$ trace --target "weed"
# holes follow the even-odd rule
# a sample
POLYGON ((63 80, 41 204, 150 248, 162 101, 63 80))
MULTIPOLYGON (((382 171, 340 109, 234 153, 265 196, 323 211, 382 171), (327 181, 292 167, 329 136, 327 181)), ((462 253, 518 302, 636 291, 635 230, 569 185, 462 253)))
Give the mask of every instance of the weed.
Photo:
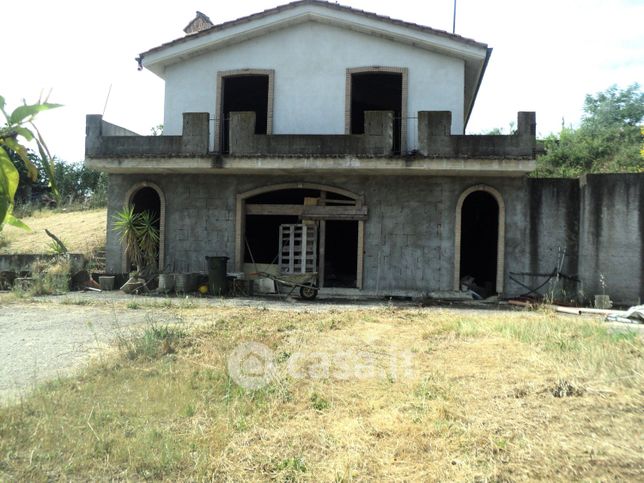
POLYGON ((582 396, 585 392, 584 388, 578 385, 564 379, 559 379, 551 390, 552 395, 557 398, 577 396, 582 396))
POLYGON ((184 412, 185 416, 189 418, 193 417, 195 415, 196 411, 195 406, 192 404, 188 404, 185 409, 184 412))
POLYGON ((60 245, 57 241, 53 240, 49 240, 51 241, 48 244, 48 248, 50 253, 61 256, 65 254, 66 252, 64 247, 60 245))
POLYGON ((300 457, 291 457, 293 458, 288 458, 281 461, 275 466, 278 471, 287 471, 302 472, 306 472, 306 466, 303 459, 300 457))
POLYGON ((430 374, 424 378, 420 384, 415 388, 415 395, 422 401, 427 401, 441 399, 447 399, 448 397, 446 384, 442 381, 440 381, 436 375, 430 374))
POLYGON ((311 395, 310 400, 312 408, 316 410, 317 411, 323 411, 329 407, 330 403, 316 392, 315 392, 311 395))
POLYGON ((279 353, 276 358, 276 362, 281 363, 285 362, 290 358, 291 354, 290 352, 283 351, 279 353))
POLYGON ((175 344, 186 335, 182 330, 166 325, 164 326, 152 324, 141 333, 130 337, 120 337, 118 343, 126 358, 131 360, 142 359, 153 360, 168 354, 172 354, 175 350, 175 344))
POLYGON ((39 260, 33 263, 31 269, 31 277, 28 284, 23 286, 15 285, 13 290, 18 297, 46 295, 66 293, 69 289, 71 278, 71 273, 73 269, 71 261, 66 257, 58 257, 50 261, 39 260))
POLYGON ((133 310, 137 310, 141 308, 141 304, 135 301, 131 301, 127 303, 127 308, 133 310))
POLYGON ((59 301, 60 304, 65 305, 79 305, 77 306, 91 305, 92 301, 91 300, 78 297, 72 297, 66 296, 59 301))

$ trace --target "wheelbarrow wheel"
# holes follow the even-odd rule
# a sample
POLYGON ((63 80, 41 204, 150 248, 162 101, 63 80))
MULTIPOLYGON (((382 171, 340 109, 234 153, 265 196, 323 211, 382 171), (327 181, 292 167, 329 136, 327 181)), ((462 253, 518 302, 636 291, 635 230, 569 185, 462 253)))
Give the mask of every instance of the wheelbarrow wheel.
POLYGON ((311 284, 304 286, 300 287, 300 295, 303 299, 308 300, 312 300, 316 298, 318 293, 318 290, 316 286, 312 284, 311 284))

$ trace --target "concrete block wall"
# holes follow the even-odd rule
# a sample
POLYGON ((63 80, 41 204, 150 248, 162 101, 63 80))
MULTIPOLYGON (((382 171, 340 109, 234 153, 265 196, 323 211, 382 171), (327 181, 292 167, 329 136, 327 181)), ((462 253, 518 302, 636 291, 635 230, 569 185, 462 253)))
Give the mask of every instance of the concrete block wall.
POLYGON ((255 134, 256 112, 230 112, 229 150, 230 154, 239 156, 248 155, 329 155, 346 154, 384 156, 391 154, 393 146, 393 111, 365 111, 365 133, 349 135, 284 134, 278 135, 261 135, 255 134))
MULTIPOLYGON (((529 199, 528 214, 528 239, 529 247, 527 273, 549 273, 560 267, 560 272, 575 278, 578 274, 579 218, 579 181, 575 179, 547 179, 529 178, 527 182, 529 199)), ((561 282, 551 281, 538 291, 542 294, 552 294, 562 298, 576 298, 580 284, 562 278, 561 282)), ((548 278, 537 276, 516 275, 516 278, 530 287, 536 287, 545 282, 548 278)))
MULTIPOLYGON (((364 195, 370 216, 365 224, 364 290, 381 294, 415 293, 420 294, 436 290, 452 290, 454 277, 454 247, 455 213, 458 197, 469 187, 483 182, 500 191, 506 200, 508 222, 506 226, 506 266, 524 268, 521 250, 524 233, 523 214, 518 206, 524 206, 524 180, 505 178, 492 179, 445 177, 322 176, 317 175, 299 176, 136 175, 113 175, 109 177, 109 217, 123 206, 127 194, 132 187, 144 181, 155 183, 163 190, 166 201, 165 247, 165 271, 205 271, 205 256, 222 255, 229 257, 231 270, 235 254, 235 210, 236 194, 267 185, 291 182, 311 182, 342 188, 364 195)), ((108 271, 121 272, 121 251, 117 235, 108 226, 107 259, 108 271)))
POLYGON ((580 180, 579 251, 579 271, 583 284, 583 295, 590 298, 605 291, 616 303, 631 305, 644 300, 644 174, 603 174, 585 176, 580 180), (605 281, 605 289, 601 283, 602 276, 605 281))
POLYGON ((183 133, 179 136, 141 136, 124 128, 107 122, 102 119, 102 115, 86 115, 86 128, 85 151, 86 158, 97 157, 151 155, 167 155, 178 154, 207 155, 209 145, 209 113, 183 113, 183 133))
MULTIPOLYGON (((135 185, 144 181, 156 183, 163 191, 166 199, 165 271, 205 271, 205 256, 222 255, 229 257, 231 271, 235 254, 235 211, 236 195, 259 187, 290 182, 319 183, 363 194, 369 215, 365 223, 364 290, 370 293, 386 294, 423 293, 438 290, 452 290, 454 281, 455 231, 456 208, 459 196, 469 187, 484 184, 498 190, 505 204, 504 296, 516 296, 528 291, 510 279, 510 273, 548 273, 556 266, 560 250, 567 250, 562 272, 580 277, 582 294, 589 297, 602 291, 599 280, 600 272, 606 280, 606 292, 619 304, 633 304, 644 297, 642 293, 644 280, 642 233, 644 229, 643 175, 590 175, 581 181, 513 178, 366 176, 336 176, 322 175, 285 176, 185 175, 109 175, 109 217, 123 206, 128 191, 135 185)), ((107 270, 121 272, 121 250, 116 233, 107 228, 107 270)), ((545 278, 514 276, 521 282, 533 287, 545 278)), ((565 284, 564 288, 570 296, 576 289, 577 284, 565 284)))
POLYGON ((536 116, 534 112, 519 112, 517 116, 517 130, 515 134, 509 135, 451 135, 452 115, 450 111, 420 111, 418 115, 418 150, 423 156, 450 157, 523 157, 533 159, 536 155, 537 144, 536 139, 536 116))

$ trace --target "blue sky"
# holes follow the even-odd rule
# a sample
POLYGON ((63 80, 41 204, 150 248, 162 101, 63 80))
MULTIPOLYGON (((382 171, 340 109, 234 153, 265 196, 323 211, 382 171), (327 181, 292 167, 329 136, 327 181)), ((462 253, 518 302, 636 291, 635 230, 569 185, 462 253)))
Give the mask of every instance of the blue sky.
MULTIPOLYGON (((42 91, 52 91, 50 101, 65 104, 63 108, 43 114, 38 123, 54 154, 68 161, 83 160, 85 114, 105 112, 106 120, 145 134, 163 121, 163 81, 147 71, 138 72, 134 59, 140 52, 183 35, 182 29, 199 9, 218 23, 286 3, 282 1, 258 0, 219 1, 113 0, 106 2, 33 0, 3 3, 3 42, 5 54, 0 75, 0 91, 11 108, 24 99, 34 102, 42 91), (112 86, 106 109, 105 101, 112 86)), ((567 124, 578 125, 585 95, 603 90, 613 84, 624 87, 635 82, 644 83, 644 29, 640 26, 644 15, 644 0, 457 0, 456 33, 486 43, 494 49, 468 128, 469 133, 483 132, 496 127, 508 128, 519 110, 537 111, 538 133, 543 136, 559 130, 563 118, 567 124)), ((416 1, 345 0, 338 3, 384 15, 451 31, 453 0, 434 0, 416 1)))

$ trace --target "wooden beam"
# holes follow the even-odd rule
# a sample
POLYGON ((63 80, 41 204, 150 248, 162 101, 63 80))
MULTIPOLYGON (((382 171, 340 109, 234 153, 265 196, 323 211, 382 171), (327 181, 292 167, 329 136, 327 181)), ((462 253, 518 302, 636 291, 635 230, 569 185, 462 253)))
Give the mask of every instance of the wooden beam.
POLYGON ((246 204, 246 215, 288 215, 301 216, 301 215, 305 205, 270 204, 246 204))
POLYGON ((364 260, 364 250, 365 242, 364 244, 365 225, 364 221, 359 221, 358 225, 357 262, 356 287, 359 289, 363 289, 363 282, 364 260))
POLYGON ((368 213, 367 207, 345 206, 306 206, 303 212, 302 216, 311 219, 326 219, 349 220, 366 220, 368 213))
POLYGON ((275 204, 246 204, 246 215, 287 215, 298 216, 309 219, 326 219, 349 220, 366 220, 368 213, 367 207, 345 206, 323 206, 301 205, 275 204))

